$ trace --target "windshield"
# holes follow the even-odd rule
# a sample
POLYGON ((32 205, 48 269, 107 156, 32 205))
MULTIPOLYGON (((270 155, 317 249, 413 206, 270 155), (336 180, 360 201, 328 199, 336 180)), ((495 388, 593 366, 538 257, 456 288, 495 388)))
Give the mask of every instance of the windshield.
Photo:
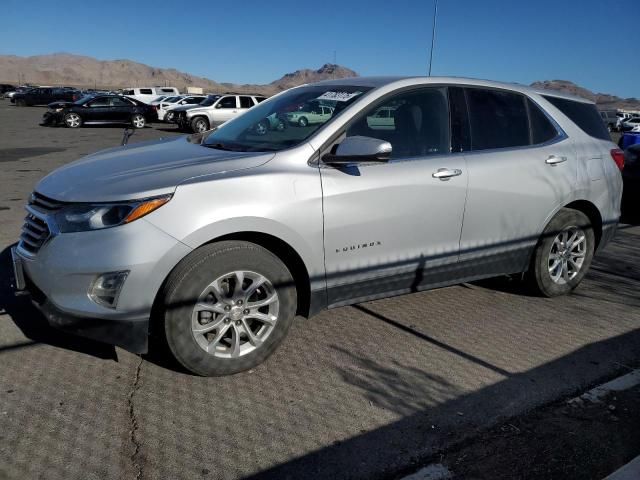
POLYGON ((263 102, 249 110, 241 116, 211 133, 202 145, 214 148, 237 151, 278 151, 298 145, 308 138, 320 128, 335 118, 345 109, 372 88, 359 86, 318 85, 305 87, 295 88, 276 97, 263 102))
POLYGON ((213 105, 213 103, 220 98, 220 95, 213 95, 206 97, 203 101, 198 104, 201 106, 209 106, 213 105))

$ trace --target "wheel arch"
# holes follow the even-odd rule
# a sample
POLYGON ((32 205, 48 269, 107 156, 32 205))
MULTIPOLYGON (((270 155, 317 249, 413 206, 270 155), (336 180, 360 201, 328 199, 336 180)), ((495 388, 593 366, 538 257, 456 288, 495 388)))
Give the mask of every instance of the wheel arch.
POLYGON ((601 213, 595 204, 587 200, 576 200, 562 207, 580 211, 588 217, 594 230, 595 242, 595 249, 597 249, 602 238, 603 228, 603 221, 601 213))

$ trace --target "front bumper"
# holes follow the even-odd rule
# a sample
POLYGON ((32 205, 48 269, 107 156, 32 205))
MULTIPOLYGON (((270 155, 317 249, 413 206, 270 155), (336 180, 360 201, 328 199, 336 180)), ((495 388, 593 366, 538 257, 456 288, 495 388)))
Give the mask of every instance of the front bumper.
POLYGON ((156 296, 164 280, 173 268, 191 249, 146 221, 142 219, 127 225, 96 231, 56 235, 49 239, 34 256, 19 248, 15 251, 14 260, 15 285, 17 290, 22 286, 30 294, 35 305, 45 316, 50 325, 72 333, 122 347, 135 353, 144 353, 147 349, 150 313, 156 296), (116 308, 107 308, 92 301, 88 293, 95 279, 102 273, 125 270, 130 271, 120 293, 116 308))

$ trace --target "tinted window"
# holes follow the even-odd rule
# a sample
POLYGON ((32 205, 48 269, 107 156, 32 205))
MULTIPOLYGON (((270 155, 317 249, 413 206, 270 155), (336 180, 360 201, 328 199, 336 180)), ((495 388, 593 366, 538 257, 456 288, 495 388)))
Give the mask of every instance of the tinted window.
POLYGON ((264 97, 255 97, 255 101, 256 99, 257 103, 261 103, 263 101, 267 99, 264 97))
POLYGON ((236 99, 233 95, 232 97, 226 97, 222 98, 218 104, 218 108, 236 108, 236 99))
POLYGON ((471 148, 471 141, 470 130, 465 93, 464 89, 460 87, 450 87, 449 92, 451 132, 452 137, 451 142, 451 152, 458 152, 469 151, 471 148))
POLYGON ((107 97, 99 97, 89 102, 88 106, 93 108, 104 107, 110 106, 109 98, 107 97))
POLYGON ((388 141, 392 144, 392 158, 401 158, 449 153, 449 115, 446 88, 426 88, 421 90, 404 93, 394 96, 387 100, 381 105, 377 105, 365 112, 361 117, 348 127, 346 135, 350 136, 361 135, 388 141), (381 117, 377 116, 381 108, 389 111, 389 117, 381 117))
POLYGON ((569 118, 582 130, 590 136, 604 140, 610 140, 611 138, 594 104, 585 103, 571 100, 548 96, 543 97, 550 102, 569 118))
POLYGON ((125 99, 118 97, 111 97, 110 102, 112 106, 117 107, 121 107, 125 106, 128 107, 133 106, 131 102, 125 99))
POLYGON ((477 89, 467 89, 467 97, 471 129, 472 149, 479 150, 514 147, 529 145, 529 127, 525 99, 522 95, 504 91, 477 89))
POLYGON ((559 135, 555 127, 543 112, 534 102, 527 98, 531 129, 531 136, 532 144, 541 144, 550 141, 559 135))
POLYGON ((153 93, 152 89, 140 89, 140 94, 153 94, 153 93))
POLYGON ((123 90, 123 95, 133 95, 135 94, 134 90, 130 90, 132 89, 128 90, 123 90))
POLYGON ((185 99, 185 100, 187 104, 197 104, 201 103, 204 98, 202 97, 192 97, 185 99))
POLYGON ((175 93, 173 88, 161 88, 160 91, 164 93, 175 93))
POLYGON ((241 108, 250 108, 253 106, 253 102, 251 98, 247 96, 240 96, 240 102, 241 108))

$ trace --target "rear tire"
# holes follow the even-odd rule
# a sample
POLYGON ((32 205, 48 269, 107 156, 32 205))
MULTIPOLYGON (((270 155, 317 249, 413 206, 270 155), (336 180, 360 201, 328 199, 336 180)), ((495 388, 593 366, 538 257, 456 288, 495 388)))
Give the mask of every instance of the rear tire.
POLYGON ((17 99, 15 102, 16 106, 22 107, 26 107, 27 105, 27 104, 26 100, 22 99, 17 99))
POLYGON ((134 114, 131 119, 131 123, 134 128, 139 129, 144 128, 146 125, 146 121, 145 117, 141 114, 134 114))
POLYGON ((534 253, 529 271, 525 274, 525 279, 531 289, 537 294, 548 297, 553 297, 568 294, 577 287, 590 267, 595 247, 595 235, 589 218, 583 213, 577 210, 567 208, 563 208, 554 216, 545 229, 539 241, 534 253))
POLYGON ((296 290, 291 274, 282 261, 269 251, 257 245, 242 241, 224 241, 206 245, 194 251, 177 266, 168 278, 162 299, 162 316, 166 341, 171 352, 179 363, 193 373, 204 376, 217 376, 237 373, 254 367, 270 356, 286 336, 296 312, 296 290))

